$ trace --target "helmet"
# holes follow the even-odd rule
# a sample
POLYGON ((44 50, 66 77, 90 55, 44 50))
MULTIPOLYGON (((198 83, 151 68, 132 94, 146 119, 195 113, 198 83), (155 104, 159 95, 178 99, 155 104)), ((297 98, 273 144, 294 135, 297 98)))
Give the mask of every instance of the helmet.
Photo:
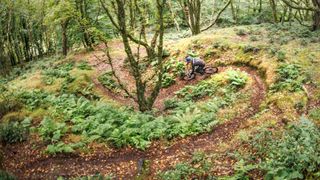
POLYGON ((189 56, 185 58, 186 63, 187 62, 191 62, 192 58, 189 56))

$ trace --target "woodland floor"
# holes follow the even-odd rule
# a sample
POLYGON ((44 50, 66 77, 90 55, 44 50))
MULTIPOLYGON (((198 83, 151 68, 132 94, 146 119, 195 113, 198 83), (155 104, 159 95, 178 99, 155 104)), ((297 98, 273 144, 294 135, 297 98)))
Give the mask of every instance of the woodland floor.
MULTIPOLYGON (((91 154, 79 154, 48 156, 33 148, 35 146, 44 146, 47 145, 39 142, 36 144, 27 142, 20 144, 6 146, 4 150, 4 164, 6 164, 6 169, 13 173, 22 179, 36 179, 40 178, 53 179, 59 176, 68 177, 73 177, 94 174, 98 172, 102 174, 114 174, 118 178, 122 178, 126 179, 136 177, 141 171, 141 162, 148 160, 150 166, 149 177, 154 177, 158 171, 164 170, 169 166, 173 165, 180 161, 190 158, 193 152, 200 150, 206 152, 213 152, 221 155, 217 162, 220 166, 215 169, 215 175, 228 175, 232 173, 233 169, 234 160, 227 156, 225 156, 225 152, 219 150, 218 146, 222 143, 230 144, 234 134, 246 126, 246 120, 255 115, 259 110, 259 106, 263 100, 266 92, 266 87, 256 70, 250 67, 243 66, 238 68, 248 73, 253 78, 253 93, 251 96, 250 107, 238 117, 219 125, 213 128, 211 132, 185 138, 175 138, 168 147, 166 141, 162 140, 155 141, 147 150, 143 151, 128 147, 120 149, 116 149, 96 148, 91 154)), ((134 105, 133 101, 113 93, 103 87, 97 79, 98 75, 110 68, 106 62, 104 53, 101 50, 101 46, 95 50, 87 54, 80 54, 76 55, 76 59, 87 59, 92 66, 95 67, 96 75, 92 78, 95 85, 104 92, 104 94, 123 104, 129 104, 134 105)), ((175 91, 188 84, 194 84, 207 77, 202 76, 197 76, 196 80, 190 82, 179 80, 172 86, 166 89, 162 89, 155 105, 156 108, 162 109, 163 99, 173 96, 175 91)), ((133 81, 130 76, 129 72, 123 67, 125 56, 117 56, 116 62, 114 66, 120 77, 128 85, 129 89, 134 87, 133 81)), ((112 43, 111 48, 124 48, 118 43, 112 43)), ((219 72, 224 71, 227 67, 219 67, 219 72)))

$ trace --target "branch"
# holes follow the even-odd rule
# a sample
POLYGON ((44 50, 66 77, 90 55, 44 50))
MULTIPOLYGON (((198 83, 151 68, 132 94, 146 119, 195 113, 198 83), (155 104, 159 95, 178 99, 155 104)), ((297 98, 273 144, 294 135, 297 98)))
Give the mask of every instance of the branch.
MULTIPOLYGON (((110 64, 112 74, 116 79, 118 84, 122 90, 124 90, 127 95, 132 99, 135 101, 137 101, 136 99, 128 90, 122 83, 119 77, 116 75, 113 64, 112 59, 111 57, 109 48, 108 43, 107 41, 104 41, 104 43, 106 47, 106 53, 109 66, 110 64)), ((101 61, 100 58, 95 55, 94 56, 101 61)))
POLYGON ((216 24, 217 21, 221 15, 231 3, 231 0, 229 0, 224 7, 220 10, 215 19, 209 26, 204 29, 201 30, 201 32, 205 31, 209 29, 216 24))
POLYGON ((295 14, 294 16, 296 20, 297 20, 299 24, 306 27, 310 28, 313 27, 305 24, 304 25, 302 21, 304 20, 302 20, 297 17, 297 13, 299 13, 301 19, 302 17, 300 10, 298 10, 295 14))
POLYGON ((100 2, 102 6, 105 11, 111 22, 116 28, 118 30, 120 30, 120 27, 119 26, 113 18, 109 10, 105 5, 103 2, 103 0, 100 0, 100 2))
POLYGON ((287 0, 282 0, 285 4, 291 8, 301 10, 314 11, 318 11, 320 10, 313 7, 301 7, 294 5, 287 0))

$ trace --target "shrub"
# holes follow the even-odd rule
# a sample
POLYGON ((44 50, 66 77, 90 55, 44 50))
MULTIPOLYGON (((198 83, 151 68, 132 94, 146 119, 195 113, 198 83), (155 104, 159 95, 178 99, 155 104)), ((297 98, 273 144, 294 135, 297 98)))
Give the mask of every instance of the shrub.
POLYGON ((38 128, 39 133, 41 137, 44 141, 56 142, 59 141, 62 136, 67 132, 67 128, 65 123, 62 123, 54 122, 51 118, 45 117, 40 124, 40 125, 38 128))
POLYGON ((286 59, 286 55, 285 52, 281 51, 278 51, 277 54, 277 60, 281 62, 282 62, 286 59))
POLYGON ((91 70, 92 68, 88 63, 88 62, 84 60, 85 61, 81 61, 78 65, 77 68, 81 70, 91 70))
POLYGON ((234 88, 239 88, 243 87, 246 83, 248 79, 248 76, 246 74, 239 71, 233 70, 231 70, 227 72, 227 78, 231 86, 236 87, 234 88))
POLYGON ((119 91, 119 89, 118 85, 116 81, 113 77, 113 75, 111 71, 110 71, 108 72, 107 72, 98 77, 98 79, 102 84, 103 86, 112 91, 117 92, 119 91))
POLYGON ((298 65, 292 64, 281 64, 277 69, 278 76, 275 84, 271 86, 272 91, 287 90, 294 92, 302 90, 303 83, 304 83, 306 79, 305 78, 301 71, 301 69, 298 65))
POLYGON ((0 119, 6 114, 9 112, 14 111, 15 111, 21 108, 21 104, 16 100, 11 98, 7 99, 6 99, 2 101, 0 101, 0 119))
POLYGON ((0 179, 5 180, 16 180, 17 178, 9 173, 5 171, 1 170, 0 171, 0 179))
POLYGON ((262 135, 264 136, 258 135, 253 140, 254 147, 258 150, 258 154, 262 157, 262 161, 259 165, 259 168, 266 171, 265 179, 303 179, 308 178, 312 179, 317 177, 316 173, 320 172, 320 132, 318 127, 308 120, 302 118, 298 124, 291 125, 284 133, 282 137, 276 140, 269 131, 268 136, 262 135), (262 136, 264 139, 260 140, 262 136))
POLYGON ((242 29, 238 29, 237 31, 236 29, 236 34, 239 36, 243 36, 247 35, 247 34, 246 30, 242 29))
POLYGON ((51 144, 47 146, 46 151, 46 152, 50 154, 65 153, 73 153, 74 151, 74 149, 82 147, 86 144, 81 142, 77 143, 66 144, 62 142, 58 142, 57 144, 51 144))
POLYGON ((312 109, 309 115, 310 118, 316 121, 320 122, 320 108, 314 108, 316 109, 312 109))
POLYGON ((173 79, 173 75, 172 77, 169 73, 164 73, 163 75, 162 84, 162 88, 166 88, 170 86, 175 83, 175 80, 173 79))
POLYGON ((173 98, 169 99, 168 99, 164 101, 165 110, 166 109, 172 109, 177 107, 178 105, 177 99, 173 98))
POLYGON ((252 42, 257 41, 258 41, 258 40, 257 36, 250 36, 250 41, 254 41, 252 42))
POLYGON ((158 173, 158 177, 161 179, 166 180, 172 180, 191 179, 214 179, 214 177, 209 175, 209 171, 212 165, 211 162, 208 157, 206 157, 204 153, 200 152, 195 152, 197 153, 194 153, 191 161, 189 162, 183 162, 176 165, 173 169, 158 173))
POLYGON ((25 121, 21 123, 17 122, 13 122, 5 123, 0 125, 0 139, 1 143, 7 144, 8 143, 12 143, 21 142, 27 139, 28 131, 28 119, 25 120, 25 121))
POLYGON ((244 53, 248 53, 251 52, 256 53, 260 51, 260 48, 251 46, 252 45, 246 45, 245 47, 244 45, 243 51, 244 53))
POLYGON ((32 110, 38 108, 39 106, 43 106, 47 103, 46 98, 47 98, 49 94, 41 90, 35 90, 31 91, 24 91, 18 94, 18 99, 30 109, 32 110))

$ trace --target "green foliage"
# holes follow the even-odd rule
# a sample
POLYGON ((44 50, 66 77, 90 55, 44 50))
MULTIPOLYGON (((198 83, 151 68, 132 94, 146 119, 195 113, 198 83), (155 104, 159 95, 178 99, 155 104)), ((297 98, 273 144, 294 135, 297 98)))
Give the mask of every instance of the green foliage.
POLYGON ((251 53, 256 53, 260 51, 260 48, 249 45, 247 45, 243 47, 243 52, 246 53, 253 52, 251 53))
POLYGON ((178 105, 178 100, 175 98, 171 98, 164 101, 164 103, 165 109, 169 109, 176 108, 178 105))
POLYGON ((47 146, 46 152, 50 154, 65 153, 70 153, 74 152, 74 150, 71 145, 63 143, 64 142, 60 142, 57 144, 52 144, 47 146))
POLYGON ((119 87, 116 81, 113 77, 113 75, 111 71, 107 72, 98 77, 98 79, 103 85, 105 87, 112 91, 117 92, 119 91, 119 87))
POLYGON ((210 96, 214 94, 214 92, 216 92, 218 86, 218 82, 213 81, 209 80, 205 80, 207 81, 202 81, 200 82, 196 85, 192 86, 190 85, 183 88, 175 93, 178 96, 176 97, 182 98, 185 100, 197 100, 201 98, 206 96, 210 96))
POLYGON ((254 41, 252 42, 258 41, 258 40, 257 36, 250 36, 250 41, 254 41))
POLYGON ((49 154, 66 153, 73 153, 75 151, 74 149, 80 148, 84 146, 85 144, 84 142, 72 143, 66 144, 62 142, 57 142, 59 143, 53 144, 48 145, 45 152, 49 154))
POLYGON ((185 63, 181 61, 177 61, 173 70, 171 71, 174 73, 174 77, 179 77, 181 78, 185 76, 185 63))
POLYGON ((236 87, 234 88, 239 88, 243 87, 246 83, 248 79, 248 76, 245 74, 235 70, 231 70, 227 72, 227 78, 231 86, 236 87))
MULTIPOLYGON (((99 173, 97 173, 97 174, 89 176, 83 176, 75 178, 71 178, 71 180, 111 180, 116 178, 111 174, 112 175, 102 175, 99 173)), ((61 179, 58 178, 58 180, 63 180, 65 179, 61 177, 61 179)))
POLYGON ((20 123, 18 122, 12 122, 4 123, 0 125, 0 142, 5 144, 8 143, 12 143, 21 142, 27 139, 28 132, 28 128, 30 125, 30 121, 29 119, 25 119, 24 121, 20 123))
POLYGON ((27 108, 31 109, 32 110, 38 108, 40 106, 45 106, 46 102, 47 102, 46 99, 48 95, 49 94, 41 90, 34 90, 32 91, 23 91, 20 93, 18 93, 18 97, 21 102, 27 106, 27 108))
POLYGON ((231 176, 220 178, 223 180, 248 180, 251 178, 248 175, 248 173, 252 170, 256 169, 257 167, 254 165, 250 164, 246 164, 246 163, 242 158, 241 160, 237 162, 234 166, 234 170, 235 170, 234 174, 231 176))
POLYGON ((238 36, 243 36, 247 35, 247 33, 245 29, 238 29, 237 28, 236 33, 238 36))
POLYGON ((172 76, 168 73, 164 73, 163 75, 162 84, 162 88, 166 88, 170 86, 175 83, 175 81, 173 77, 174 76, 172 76))
POLYGON ((158 173, 158 177, 161 179, 166 180, 172 180, 191 179, 214 179, 214 177, 208 174, 212 165, 210 159, 206 157, 204 153, 200 152, 195 152, 197 153, 194 153, 191 161, 189 162, 185 162, 177 164, 173 169, 158 173))
POLYGON ((62 64, 55 67, 44 70, 43 74, 46 76, 50 77, 61 78, 67 78, 65 77, 69 76, 69 71, 73 69, 74 63, 64 63, 66 64, 62 64))
POLYGON ((278 51, 277 54, 277 60, 281 62, 282 62, 286 59, 286 55, 285 52, 281 51, 278 51))
POLYGON ((316 109, 312 109, 310 112, 309 117, 314 120, 320 122, 320 108, 314 108, 316 109))
POLYGON ((303 118, 298 124, 291 125, 285 132, 281 138, 275 139, 270 132, 266 134, 266 131, 261 135, 256 136, 251 143, 258 152, 262 161, 259 165, 259 168, 267 172, 265 176, 266 179, 301 179, 308 178, 312 179, 316 177, 316 173, 320 172, 320 133, 319 128, 309 121, 303 118))
POLYGON ((39 133, 41 137, 44 141, 56 142, 60 140, 63 135, 67 132, 68 128, 67 128, 65 123, 61 123, 55 122, 50 118, 49 117, 45 117, 41 122, 39 127, 38 128, 39 133))
POLYGON ((303 83, 305 82, 305 78, 302 73, 301 69, 298 65, 292 64, 282 64, 277 68, 278 77, 276 83, 270 88, 274 91, 287 90, 293 92, 294 92, 302 90, 303 83))
POLYGON ((239 88, 243 87, 246 83, 248 79, 248 75, 238 70, 228 70, 225 74, 217 76, 213 76, 213 78, 209 80, 199 82, 197 85, 191 86, 186 86, 180 90, 176 92, 176 94, 179 98, 183 98, 185 100, 197 100, 206 96, 211 96, 220 88, 221 84, 221 76, 225 76, 226 77, 222 77, 227 80, 228 86, 226 91, 228 91, 235 88, 239 88))
POLYGON ((9 173, 5 171, 1 170, 0 171, 0 179, 7 180, 16 180, 17 178, 9 173))
POLYGON ((91 70, 92 68, 88 63, 88 62, 84 60, 80 62, 77 66, 78 69, 83 70, 91 70))
POLYGON ((74 63, 65 63, 58 65, 53 67, 53 68, 50 67, 43 71, 42 73, 44 76, 42 80, 46 85, 50 85, 53 84, 55 79, 58 78, 63 78, 67 79, 65 81, 68 83, 72 82, 74 80, 71 76, 69 72, 70 71, 73 69, 74 65, 74 63))

